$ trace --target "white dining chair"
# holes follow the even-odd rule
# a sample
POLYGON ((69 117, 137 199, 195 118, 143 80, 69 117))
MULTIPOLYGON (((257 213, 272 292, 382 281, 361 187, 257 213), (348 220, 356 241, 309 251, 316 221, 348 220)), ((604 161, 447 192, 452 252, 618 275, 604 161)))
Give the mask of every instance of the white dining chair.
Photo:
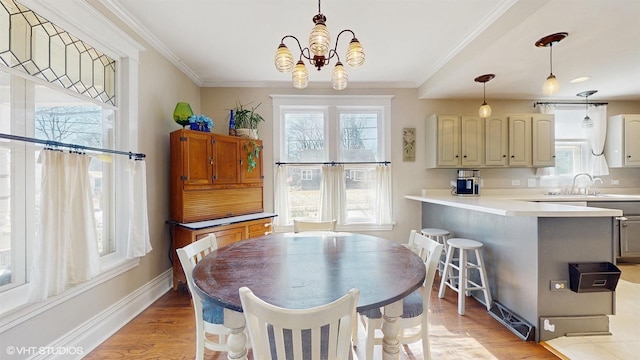
POLYGON ((352 323, 357 321, 354 315, 359 296, 359 289, 351 289, 342 297, 330 303, 312 308, 304 309, 288 309, 272 305, 259 298, 248 287, 241 287, 239 292, 244 314, 252 345, 254 360, 273 359, 308 359, 312 360, 331 359, 340 359, 347 360, 353 357, 352 350, 351 333, 352 323))
POLYGON ((201 260, 207 254, 217 249, 217 242, 214 234, 210 234, 205 237, 194 242, 182 248, 176 250, 187 280, 188 287, 192 297, 196 323, 196 359, 203 359, 205 348, 216 351, 224 352, 228 351, 227 340, 230 330, 224 327, 224 309, 220 306, 211 302, 203 300, 194 289, 192 272, 197 262, 201 260))
MULTIPOLYGON (((425 281, 421 287, 403 299, 403 313, 396 323, 400 329, 398 339, 401 344, 410 344, 420 340, 422 341, 424 360, 430 359, 430 346, 428 332, 428 314, 429 302, 432 286, 437 268, 443 249, 443 245, 413 230, 410 235, 411 249, 424 261, 426 269, 425 281)), ((367 335, 365 351, 366 360, 371 360, 373 356, 374 345, 382 345, 382 336, 376 337, 376 331, 381 329, 383 322, 382 310, 378 308, 361 313, 361 318, 367 335)))
POLYGON ((293 220, 294 224, 294 232, 296 233, 308 231, 331 231, 331 232, 335 231, 336 219, 329 221, 311 221, 293 220))

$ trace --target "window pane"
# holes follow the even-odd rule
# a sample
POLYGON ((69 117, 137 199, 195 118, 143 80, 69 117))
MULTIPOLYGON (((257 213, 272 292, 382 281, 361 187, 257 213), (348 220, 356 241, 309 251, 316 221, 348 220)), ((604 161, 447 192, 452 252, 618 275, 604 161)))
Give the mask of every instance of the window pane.
POLYGON ((376 161, 378 148, 378 118, 377 113, 340 113, 340 129, 341 139, 340 156, 339 161, 350 162, 361 162, 376 161))
POLYGON ((320 219, 319 209, 320 199, 321 171, 321 166, 307 167, 300 167, 290 166, 288 169, 287 183, 289 204, 289 214, 291 219, 318 220, 320 219))
POLYGON ((345 166, 346 188, 346 223, 372 223, 375 219, 375 205, 377 196, 376 191, 376 175, 375 166, 345 166))
MULTIPOLYGON (((0 144, 0 288, 12 282, 12 231, 11 216, 12 198, 11 193, 12 183, 11 148, 8 141, 2 141, 0 144)), ((9 74, 0 71, 0 131, 4 133, 9 133, 11 129, 10 118, 11 109, 10 96, 11 86, 9 74)))
POLYGON ((325 161, 324 113, 319 111, 310 111, 308 112, 286 112, 284 115, 284 157, 286 162, 321 162, 325 161))
MULTIPOLYGON (((34 116, 35 138, 100 148, 113 148, 111 138, 113 119, 113 111, 94 104, 43 86, 36 86, 36 103, 34 116)), ((110 221, 111 215, 107 205, 111 203, 110 198, 109 183, 111 182, 112 166, 111 158, 107 156, 92 156, 89 167, 98 242, 98 248, 101 254, 109 253, 115 250, 112 241, 110 221)), ((39 175, 36 182, 38 187, 40 180, 39 175)))

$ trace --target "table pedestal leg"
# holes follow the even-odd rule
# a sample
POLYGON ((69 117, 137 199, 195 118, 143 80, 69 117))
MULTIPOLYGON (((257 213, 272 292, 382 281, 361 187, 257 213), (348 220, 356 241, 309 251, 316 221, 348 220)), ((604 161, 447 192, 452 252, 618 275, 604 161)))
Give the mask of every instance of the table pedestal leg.
POLYGON ((227 342, 229 348, 228 355, 228 360, 247 360, 247 341, 248 339, 245 332, 246 325, 243 313, 233 311, 224 309, 224 326, 231 330, 231 332, 228 337, 227 342))
POLYGON ((398 360, 400 356, 400 344, 398 338, 400 328, 397 322, 403 311, 402 300, 400 300, 384 307, 382 331, 384 335, 382 341, 383 353, 382 351, 383 360, 398 360))

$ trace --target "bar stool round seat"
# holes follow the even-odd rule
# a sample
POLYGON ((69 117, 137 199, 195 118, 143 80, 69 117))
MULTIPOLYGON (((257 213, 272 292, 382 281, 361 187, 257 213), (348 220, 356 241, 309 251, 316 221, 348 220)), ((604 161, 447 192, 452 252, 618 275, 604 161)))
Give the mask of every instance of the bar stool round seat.
POLYGON ((432 239, 437 242, 443 245, 443 251, 438 266, 438 272, 441 277, 443 273, 446 256, 447 248, 448 248, 447 244, 447 240, 451 234, 449 230, 438 228, 421 228, 421 233, 425 236, 432 239))
POLYGON ((482 252, 483 244, 476 240, 461 238, 451 238, 447 240, 447 253, 446 257, 438 295, 438 297, 443 299, 447 286, 458 293, 458 312, 461 316, 465 314, 465 298, 473 291, 482 291, 484 297, 486 309, 490 310, 492 303, 482 252), (479 279, 479 284, 471 279, 470 269, 478 271, 479 279), (475 256, 475 263, 468 256, 472 251, 475 256), (454 252, 458 252, 457 258, 454 258, 454 252))

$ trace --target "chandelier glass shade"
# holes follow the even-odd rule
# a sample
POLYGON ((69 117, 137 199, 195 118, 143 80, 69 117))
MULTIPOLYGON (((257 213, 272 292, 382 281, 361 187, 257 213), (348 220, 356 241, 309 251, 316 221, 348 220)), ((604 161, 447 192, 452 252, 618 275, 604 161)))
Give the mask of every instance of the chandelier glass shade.
POLYGON ((487 104, 486 99, 486 83, 494 78, 495 78, 495 74, 485 74, 478 77, 474 79, 475 82, 479 82, 483 83, 483 102, 479 110, 479 116, 482 118, 486 118, 491 116, 492 111, 491 107, 487 104))
POLYGON ((343 65, 337 52, 338 42, 342 34, 347 33, 351 34, 352 38, 348 46, 345 59, 347 64, 351 67, 356 68, 362 65, 365 60, 365 53, 360 43, 352 30, 346 29, 341 31, 336 38, 335 47, 331 48, 330 35, 325 23, 327 18, 321 13, 320 0, 318 2, 318 14, 313 17, 314 26, 309 36, 309 46, 304 48, 296 37, 292 35, 287 35, 283 37, 277 49, 274 62, 276 69, 280 72, 292 72, 292 78, 294 87, 301 89, 305 88, 308 84, 308 73, 303 59, 305 59, 319 71, 335 57, 336 61, 331 80, 333 88, 337 90, 341 90, 347 87, 348 81, 348 75, 343 65), (294 56, 284 43, 287 38, 295 39, 300 53, 298 61, 294 68, 294 56))
POLYGON ((568 36, 568 33, 564 32, 552 34, 544 37, 535 42, 535 46, 540 47, 549 47, 550 51, 550 73, 543 85, 543 93, 545 96, 549 96, 558 92, 560 89, 561 84, 553 73, 553 62, 552 49, 554 44, 559 42, 568 36))

